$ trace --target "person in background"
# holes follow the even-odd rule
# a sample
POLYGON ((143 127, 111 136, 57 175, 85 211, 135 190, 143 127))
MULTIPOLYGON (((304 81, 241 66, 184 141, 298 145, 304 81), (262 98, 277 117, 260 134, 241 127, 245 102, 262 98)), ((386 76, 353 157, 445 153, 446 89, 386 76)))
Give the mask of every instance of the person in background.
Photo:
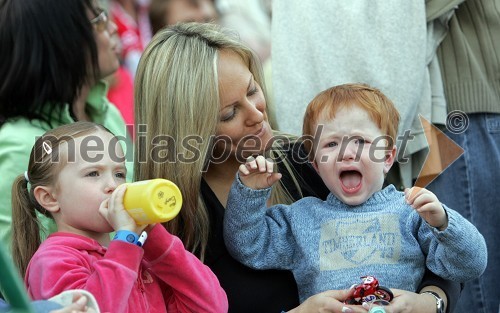
POLYGON ((129 128, 134 125, 134 115, 133 92, 134 94, 133 85, 133 79, 128 71, 121 65, 115 73, 107 77, 106 80, 109 85, 109 88, 107 96, 110 102, 114 104, 120 112, 126 124, 130 130, 130 135, 133 136, 133 128, 129 128))
POLYGON ((215 0, 220 13, 220 19, 219 23, 224 27, 230 29, 235 29, 243 42, 255 52, 260 59, 262 64, 266 64, 266 61, 270 59, 271 55, 271 6, 268 0, 215 0))
POLYGON ((127 125, 134 125, 133 82, 136 68, 141 54, 153 34, 166 25, 189 21, 208 22, 216 20, 217 14, 213 0, 157 0, 137 1, 111 0, 111 19, 117 19, 118 31, 115 35, 121 38, 118 51, 121 64, 117 71, 106 79, 110 86, 108 93, 108 99, 118 107, 127 125))
POLYGON ((116 53, 120 61, 120 65, 116 72, 105 78, 105 80, 109 86, 107 96, 110 102, 116 106, 120 112, 130 132, 130 135, 133 136, 134 114, 134 108, 133 97, 134 93, 133 84, 133 79, 132 75, 123 62, 122 58, 122 46, 117 31, 113 35, 113 39, 117 42, 116 53))
POLYGON ((127 69, 131 77, 135 77, 136 68, 143 50, 150 40, 152 35, 151 30, 151 26, 148 14, 150 0, 109 0, 109 9, 111 18, 117 26, 117 33, 121 43, 121 59, 124 63, 125 68, 127 69))
MULTIPOLYGON (((24 1, 4 0, 0 9, 0 56, 3 61, 0 66, 0 156, 0 242, 10 247, 12 218, 11 201, 11 187, 15 178, 26 170, 31 149, 36 139, 48 130, 64 124, 72 123, 76 121, 92 121, 103 125, 119 136, 124 149, 132 149, 125 125, 119 111, 106 99, 107 85, 100 80, 115 72, 119 65, 116 53, 116 43, 111 37, 116 31, 116 25, 108 20, 106 13, 93 0, 28 0, 24 1)), ((55 225, 50 220, 40 216, 44 229, 49 233, 55 230, 55 225)), ((128 157, 127 167, 133 161, 128 157)), ((132 176, 132 169, 128 173, 132 176)))
POLYGON ((159 30, 168 25, 173 25, 179 22, 196 22, 205 23, 218 21, 218 13, 215 6, 214 0, 151 0, 149 15, 151 22, 153 34, 156 34, 159 30))
POLYGON ((442 125, 446 123, 446 106, 436 53, 437 47, 446 34, 446 22, 453 13, 453 6, 449 5, 450 1, 429 0, 392 2, 380 0, 376 5, 362 0, 346 1, 334 0, 315 5, 305 1, 273 0, 273 42, 272 46, 273 66, 273 89, 280 130, 294 134, 300 133, 302 125, 301 117, 305 111, 306 106, 317 93, 331 86, 354 82, 362 82, 378 88, 393 101, 401 116, 397 142, 398 148, 398 157, 386 179, 400 190, 412 186, 426 158, 428 144, 420 120, 420 115, 430 122, 442 125))
POLYGON ((473 312, 484 313, 496 312, 500 305, 500 290, 497 286, 497 278, 500 274, 500 251, 497 246, 500 235, 500 212, 499 208, 500 196, 495 187, 495 183, 500 180, 500 19, 500 0, 457 0, 448 2, 450 6, 458 6, 448 25, 449 29, 448 33, 439 47, 437 54, 442 74, 449 118, 449 122, 443 132, 464 149, 464 154, 448 168, 428 187, 443 201, 453 207, 477 227, 485 238, 489 253, 488 258, 488 265, 484 274, 478 278, 466 283, 456 310, 459 313, 473 312))
MULTIPOLYGON (((151 26, 148 14, 149 4, 150 0, 101 0, 101 1, 110 15, 110 19, 117 25, 117 32, 113 35, 117 37, 118 44, 116 52, 120 61, 120 65, 117 71, 105 79, 109 85, 109 90, 107 95, 110 101, 116 105, 128 126, 134 124, 133 103, 133 81, 138 62, 142 52, 151 38, 151 26)), ((130 126, 130 133, 133 134, 133 128, 130 126)))
MULTIPOLYGON (((268 122, 266 110, 266 96, 259 59, 249 48, 236 38, 231 31, 210 23, 185 23, 165 28, 157 33, 144 52, 137 71, 135 95, 136 123, 144 126, 137 129, 136 137, 134 174, 136 181, 166 176, 179 187, 183 195, 183 206, 178 217, 164 225, 171 233, 179 236, 188 250, 196 254, 215 273, 228 296, 230 312, 279 312, 286 309, 292 312, 319 312, 327 309, 333 312, 348 312, 341 301, 350 293, 344 290, 328 291, 311 297, 299 306, 297 287, 290 271, 254 270, 241 264, 229 255, 223 240, 223 221, 229 190, 240 165, 253 153, 263 153, 278 160, 283 179, 273 187, 270 203, 291 203, 307 196, 326 198, 328 190, 308 161, 302 146, 295 143, 295 138, 274 133, 268 122)), ((393 313, 429 308, 437 302, 432 296, 399 291, 393 305, 393 313)), ((459 285, 428 274, 418 289, 433 289, 452 303, 458 299, 459 285)), ((355 312, 366 312, 363 307, 351 309, 355 312)))

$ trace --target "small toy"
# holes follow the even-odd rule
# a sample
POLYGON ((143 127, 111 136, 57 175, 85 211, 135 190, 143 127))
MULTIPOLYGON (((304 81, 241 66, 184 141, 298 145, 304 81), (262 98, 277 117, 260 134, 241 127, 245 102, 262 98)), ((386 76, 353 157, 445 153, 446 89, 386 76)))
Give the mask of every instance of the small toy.
POLYGON ((393 294, 390 289, 379 285, 378 280, 373 276, 362 276, 362 283, 355 286, 354 294, 350 298, 346 299, 345 303, 348 304, 360 305, 365 302, 368 303, 379 300, 383 300, 389 302, 394 298, 393 294))

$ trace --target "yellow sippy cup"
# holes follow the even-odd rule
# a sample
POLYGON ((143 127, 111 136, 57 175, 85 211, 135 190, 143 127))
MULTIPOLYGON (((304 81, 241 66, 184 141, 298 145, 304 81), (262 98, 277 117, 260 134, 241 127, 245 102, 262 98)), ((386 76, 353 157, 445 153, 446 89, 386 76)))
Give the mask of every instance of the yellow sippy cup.
POLYGON ((151 179, 127 184, 127 189, 125 193, 123 202, 125 208, 138 225, 166 222, 176 217, 180 210, 182 205, 182 196, 178 187, 171 181, 164 179, 151 179))

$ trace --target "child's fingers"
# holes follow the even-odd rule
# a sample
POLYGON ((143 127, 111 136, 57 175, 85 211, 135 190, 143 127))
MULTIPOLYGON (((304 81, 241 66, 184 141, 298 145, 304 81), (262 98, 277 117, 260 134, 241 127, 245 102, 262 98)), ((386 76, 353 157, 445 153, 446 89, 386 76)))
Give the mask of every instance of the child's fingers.
POLYGON ((424 189, 419 187, 412 187, 406 192, 405 190, 405 195, 407 203, 411 205, 415 200, 420 195, 423 193, 424 189))
POLYGON ((109 207, 113 210, 118 207, 123 206, 123 198, 128 185, 124 184, 121 184, 123 185, 119 185, 112 194, 110 198, 110 203, 111 207, 109 207))
POLYGON ((133 231, 137 233, 139 228, 138 227, 135 220, 130 216, 129 212, 125 210, 123 202, 124 196, 127 189, 127 184, 122 184, 117 187, 113 193, 110 199, 109 215, 110 219, 108 220, 113 228, 113 229, 118 230, 128 230, 133 231))
POLYGON ((98 211, 103 217, 107 218, 108 207, 109 203, 109 199, 107 199, 103 201, 100 206, 98 211))
MULTIPOLYGON (((146 230, 146 228, 150 225, 146 224, 142 224, 144 225, 136 225, 136 230, 135 230, 137 234, 141 235, 142 232, 146 230)), ((147 234, 147 231, 146 232, 147 234)))
POLYGON ((431 226, 440 228, 440 230, 446 229, 448 220, 447 219, 445 211, 441 204, 434 202, 423 205, 420 209, 417 209, 418 214, 431 226))
POLYGON ((248 163, 244 163, 246 164, 241 164, 239 167, 240 174, 244 175, 245 176, 250 174, 250 172, 247 167, 248 165, 248 163))
POLYGON ((433 202, 429 203, 428 203, 421 206, 417 209, 416 209, 418 213, 433 213, 437 212, 437 210, 438 206, 433 202))
POLYGON ((266 159, 265 162, 266 160, 266 164, 267 172, 269 173, 273 173, 274 171, 274 161, 271 159, 266 159))
POLYGON ((247 158, 246 164, 240 165, 239 169, 240 173, 244 176, 251 174, 253 172, 258 172, 263 173, 265 172, 272 173, 274 164, 271 160, 267 160, 261 155, 260 155, 256 157, 257 158, 251 157, 247 158))
POLYGON ((411 205, 411 201, 413 200, 411 196, 411 195, 413 188, 406 188, 404 191, 405 199, 407 203, 411 205))
POLYGON ((418 195, 414 200, 411 207, 418 208, 419 208, 426 204, 434 202, 434 198, 431 195, 425 193, 418 195))
POLYGON ((260 156, 257 156, 256 161, 259 172, 266 172, 267 170, 267 161, 262 155, 258 155, 260 156))
POLYGON ((269 187, 273 185, 277 181, 281 179, 281 175, 275 175, 279 173, 274 173, 274 161, 271 159, 266 159, 264 156, 260 155, 254 158, 252 157, 247 158, 247 162, 239 166, 239 170, 241 182, 245 185, 251 188, 256 189, 261 189, 269 187))
POLYGON ((81 297, 76 300, 76 302, 74 299, 73 303, 77 305, 77 307, 75 307, 82 310, 85 309, 87 302, 88 301, 86 296, 81 296, 81 297))
POLYGON ((257 165, 256 160, 253 156, 249 156, 251 157, 248 157, 245 163, 246 168, 251 169, 257 169, 257 165))
POLYGON ((273 173, 269 175, 267 179, 268 186, 272 186, 275 183, 281 179, 282 175, 281 173, 273 173))

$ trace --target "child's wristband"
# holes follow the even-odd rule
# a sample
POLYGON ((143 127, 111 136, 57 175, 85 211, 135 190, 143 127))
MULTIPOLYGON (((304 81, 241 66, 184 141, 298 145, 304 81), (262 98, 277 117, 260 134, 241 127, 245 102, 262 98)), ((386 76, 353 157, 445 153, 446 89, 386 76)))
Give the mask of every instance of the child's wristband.
POLYGON ((139 236, 134 232, 126 230, 120 230, 116 232, 114 237, 113 240, 118 240, 127 242, 142 247, 143 243, 144 245, 145 237, 144 239, 145 232, 139 236))

